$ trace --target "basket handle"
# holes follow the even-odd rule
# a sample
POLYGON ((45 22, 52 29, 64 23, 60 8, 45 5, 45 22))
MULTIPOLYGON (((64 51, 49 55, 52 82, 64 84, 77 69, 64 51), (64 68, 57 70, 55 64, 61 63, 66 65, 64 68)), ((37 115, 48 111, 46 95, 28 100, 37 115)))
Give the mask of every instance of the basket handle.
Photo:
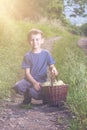
POLYGON ((50 79, 51 81, 51 87, 53 87, 53 79, 52 75, 50 79))
POLYGON ((57 81, 58 79, 57 75, 55 78, 52 76, 50 78, 50 83, 52 88, 53 86, 54 81, 57 81))

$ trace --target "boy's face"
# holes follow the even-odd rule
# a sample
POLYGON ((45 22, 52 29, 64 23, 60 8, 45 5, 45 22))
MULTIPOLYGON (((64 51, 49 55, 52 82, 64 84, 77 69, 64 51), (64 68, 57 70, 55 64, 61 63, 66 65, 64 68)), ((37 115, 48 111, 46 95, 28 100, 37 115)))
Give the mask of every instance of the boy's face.
POLYGON ((42 35, 38 33, 39 34, 33 34, 31 35, 30 44, 32 47, 32 49, 38 49, 42 46, 40 45, 43 44, 44 40, 42 37, 42 35))

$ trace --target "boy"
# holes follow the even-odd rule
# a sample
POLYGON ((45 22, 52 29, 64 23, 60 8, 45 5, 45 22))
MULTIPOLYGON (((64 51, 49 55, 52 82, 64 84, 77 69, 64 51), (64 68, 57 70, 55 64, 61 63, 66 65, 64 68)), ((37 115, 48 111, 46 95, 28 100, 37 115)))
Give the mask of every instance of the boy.
MULTIPOLYGON (((47 66, 48 66, 50 71, 52 75, 53 76, 57 76, 58 74, 58 73, 54 65, 55 63, 55 62, 50 54, 47 50, 41 49, 41 45, 44 43, 43 32, 41 30, 37 29, 34 29, 30 30, 30 31, 28 35, 28 40, 31 47, 31 51, 29 51, 29 52, 25 54, 22 64, 22 67, 25 71, 25 75, 24 79, 23 79, 15 84, 14 88, 17 93, 25 95, 24 96, 23 104, 29 104, 31 102, 31 98, 38 99, 36 100, 40 99, 44 100, 44 96, 43 97, 41 83, 48 81, 47 80, 47 66)), ((42 101, 44 102, 46 101, 42 101)))

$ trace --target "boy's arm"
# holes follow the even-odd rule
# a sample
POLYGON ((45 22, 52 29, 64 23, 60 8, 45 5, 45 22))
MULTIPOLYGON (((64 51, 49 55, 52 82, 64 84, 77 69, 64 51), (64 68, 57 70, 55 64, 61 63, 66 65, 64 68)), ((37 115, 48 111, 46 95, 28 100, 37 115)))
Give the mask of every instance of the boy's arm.
POLYGON ((49 66, 49 71, 50 69, 51 74, 53 77, 57 77, 58 76, 58 72, 54 64, 53 64, 49 66))
POLYGON ((32 76, 30 72, 30 68, 26 68, 25 71, 26 78, 31 82, 36 90, 39 90, 40 88, 40 83, 35 80, 32 76))

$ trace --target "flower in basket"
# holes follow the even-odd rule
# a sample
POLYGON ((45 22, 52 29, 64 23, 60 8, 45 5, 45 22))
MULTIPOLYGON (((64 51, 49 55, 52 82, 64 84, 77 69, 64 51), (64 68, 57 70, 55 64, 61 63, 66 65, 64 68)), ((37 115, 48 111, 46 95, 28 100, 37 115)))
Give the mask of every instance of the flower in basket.
MULTIPOLYGON (((66 84, 61 80, 56 81, 58 80, 56 80, 53 82, 53 86, 64 85, 66 84)), ((49 86, 51 86, 51 85, 50 81, 49 81, 42 83, 43 88, 44 87, 49 86)))

